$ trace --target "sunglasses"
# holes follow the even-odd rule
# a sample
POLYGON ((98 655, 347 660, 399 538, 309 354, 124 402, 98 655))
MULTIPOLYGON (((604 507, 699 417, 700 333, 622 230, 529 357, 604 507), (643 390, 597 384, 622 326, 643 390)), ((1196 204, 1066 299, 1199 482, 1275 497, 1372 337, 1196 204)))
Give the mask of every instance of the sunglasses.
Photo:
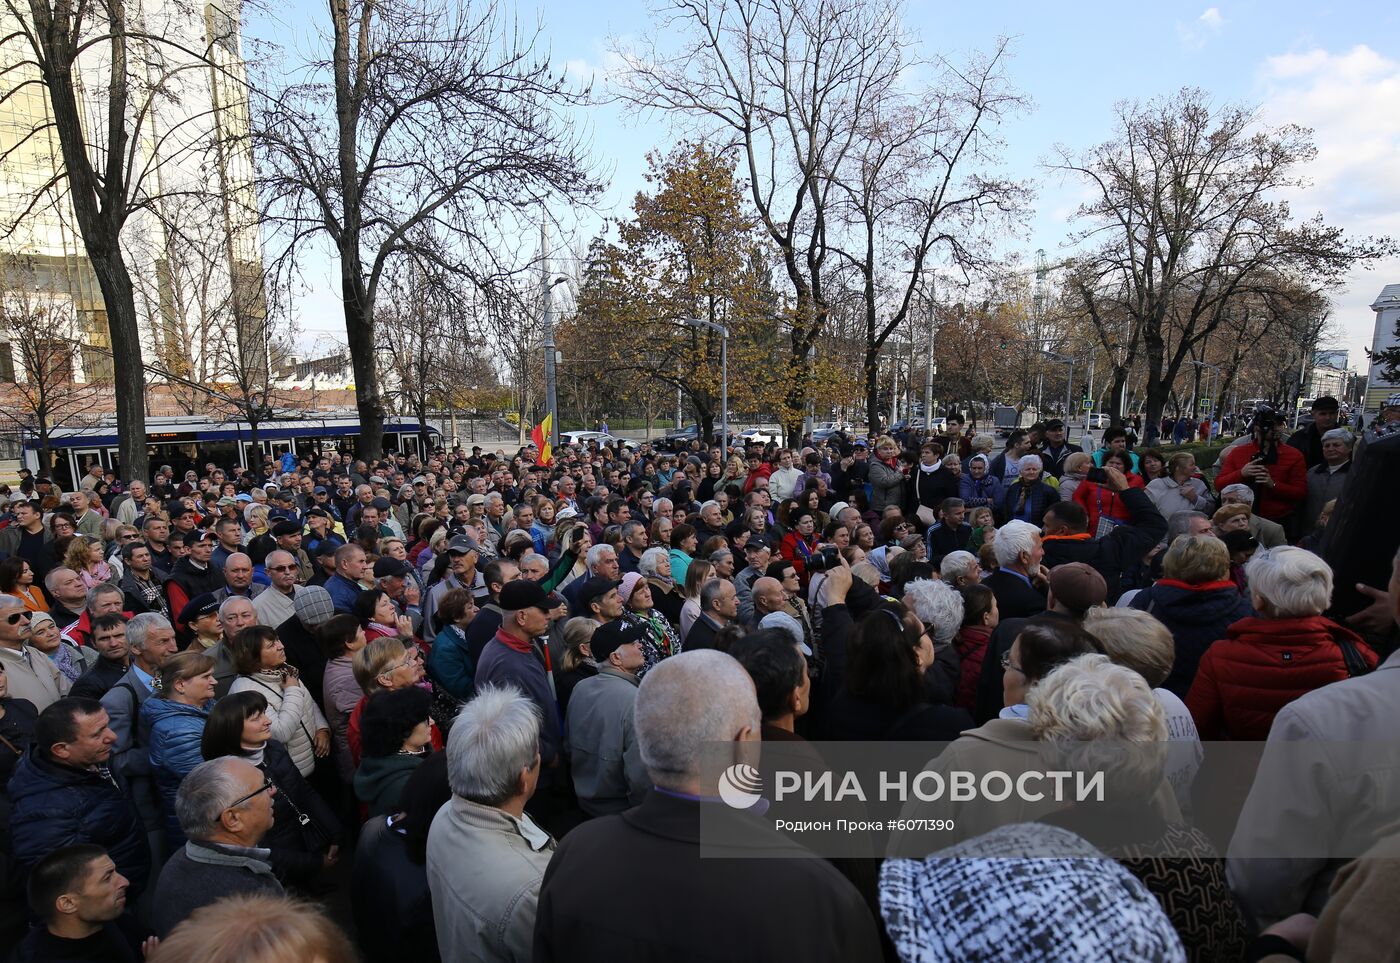
POLYGON ((18 623, 21 620, 29 621, 32 618, 29 612, 19 612, 13 613, 6 618, 7 624, 14 625, 18 623))
POLYGON ((250 793, 240 797, 228 806, 225 811, 238 808, 239 806, 261 794, 275 788, 271 779, 265 777, 264 783, 257 789, 250 793))

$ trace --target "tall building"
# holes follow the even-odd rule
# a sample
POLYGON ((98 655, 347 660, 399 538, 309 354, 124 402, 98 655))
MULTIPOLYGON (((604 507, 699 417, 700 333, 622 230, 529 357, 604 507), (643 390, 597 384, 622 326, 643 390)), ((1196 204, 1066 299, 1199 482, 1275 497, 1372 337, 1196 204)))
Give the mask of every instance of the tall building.
MULTIPOLYGON (((1400 284, 1387 284, 1370 307, 1376 315, 1372 347, 1372 354, 1396 347, 1400 340, 1397 336, 1397 325, 1400 321, 1400 284)), ((1384 380, 1381 376, 1374 361, 1370 368, 1365 403, 1365 409, 1375 411, 1386 397, 1400 389, 1400 382, 1384 380)))
MULTIPOLYGON (((140 51, 134 39, 127 80, 132 92, 128 123, 138 206, 123 231, 122 244, 133 280, 148 382, 162 380, 161 371, 203 386, 237 382, 235 367, 267 365, 266 302, 250 131, 246 70, 241 54, 237 6, 226 2, 186 5, 170 0, 154 0, 128 7, 130 21, 139 32, 168 40, 140 51)), ((74 216, 48 97, 26 42, 7 7, 0 15, 0 66, 14 93, 0 104, 0 292, 24 291, 67 321, 54 325, 54 351, 69 351, 74 380, 100 383, 113 377, 105 307, 74 216)), ((76 91, 90 137, 89 152, 100 163, 105 150, 110 62, 98 43, 82 64, 76 91)), ((0 319, 0 379, 25 380, 29 364, 14 342, 19 333, 0 319)))

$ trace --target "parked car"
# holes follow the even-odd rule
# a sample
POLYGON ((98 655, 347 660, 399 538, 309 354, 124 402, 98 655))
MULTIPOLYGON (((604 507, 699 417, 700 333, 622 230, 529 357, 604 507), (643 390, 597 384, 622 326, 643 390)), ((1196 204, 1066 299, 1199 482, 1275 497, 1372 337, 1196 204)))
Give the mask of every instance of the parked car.
POLYGON ((756 444, 765 445, 771 443, 782 443, 783 433, 781 428, 777 426, 760 426, 749 428, 740 433, 739 440, 743 445, 756 444))
POLYGON ((1099 430, 1106 429, 1110 423, 1110 415, 1106 413, 1090 413, 1087 417, 1087 428, 1090 430, 1099 430))
POLYGON ((600 448, 609 446, 624 449, 636 449, 640 444, 634 440, 622 438, 614 435, 597 431, 570 431, 560 433, 560 444, 585 446, 592 442, 596 442, 600 448))

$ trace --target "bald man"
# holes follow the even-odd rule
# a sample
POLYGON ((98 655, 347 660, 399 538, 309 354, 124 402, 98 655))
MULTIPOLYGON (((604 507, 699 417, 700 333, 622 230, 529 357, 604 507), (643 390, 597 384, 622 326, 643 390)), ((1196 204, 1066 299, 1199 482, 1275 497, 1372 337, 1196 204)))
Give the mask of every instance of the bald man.
POLYGON ((785 599, 781 582, 775 578, 765 576, 756 580, 753 585, 753 612, 751 624, 756 625, 760 623, 764 616, 772 612, 781 611, 785 608, 785 599))

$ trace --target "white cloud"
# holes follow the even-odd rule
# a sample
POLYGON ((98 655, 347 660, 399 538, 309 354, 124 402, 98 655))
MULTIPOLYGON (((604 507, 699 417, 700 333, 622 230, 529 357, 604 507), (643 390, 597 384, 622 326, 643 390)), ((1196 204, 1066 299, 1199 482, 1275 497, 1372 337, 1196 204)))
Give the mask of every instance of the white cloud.
MULTIPOLYGON (((1350 236, 1400 234, 1400 180, 1395 174, 1400 145, 1400 63, 1362 44, 1342 53, 1318 49, 1270 57, 1260 68, 1258 80, 1264 119, 1271 124, 1295 123, 1313 129, 1317 156, 1304 172, 1311 183, 1290 197, 1295 215, 1301 218, 1320 212, 1328 223, 1345 229, 1350 236)), ((1384 284, 1400 281, 1400 259, 1393 259, 1367 271, 1355 271, 1334 295, 1334 316, 1344 330, 1353 366, 1366 365, 1362 346, 1370 346, 1375 317, 1368 307, 1384 284)))
POLYGON ((1213 6, 1206 9, 1196 20, 1189 22, 1178 21, 1176 25, 1177 34, 1182 47, 1190 51, 1199 51, 1221 34, 1226 22, 1218 7, 1213 6))

